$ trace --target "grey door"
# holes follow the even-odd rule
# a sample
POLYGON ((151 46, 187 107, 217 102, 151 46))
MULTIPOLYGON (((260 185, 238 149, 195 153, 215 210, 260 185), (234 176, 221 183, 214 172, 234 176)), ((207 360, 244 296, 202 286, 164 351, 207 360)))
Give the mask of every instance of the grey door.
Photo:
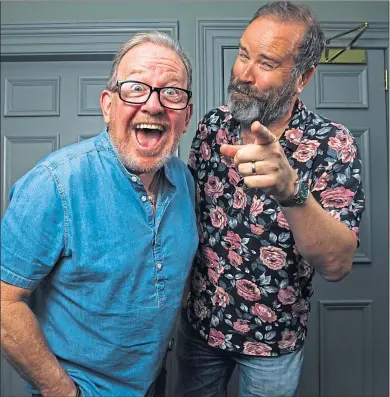
MULTIPOLYGON (((68 61, 34 62, 3 62, 1 66, 1 141, 3 146, 1 200, 2 216, 7 206, 9 190, 16 180, 35 165, 42 157, 59 148, 98 134, 104 126, 99 103, 100 93, 104 86, 109 74, 111 62, 103 61, 79 61, 75 58, 68 61)), ((1 366, 2 396, 22 397, 30 396, 24 389, 22 379, 1 356, 1 366)))
MULTIPOLYGON (((299 397, 388 397, 389 308, 388 235, 389 204, 388 197, 388 160, 387 113, 384 80, 385 53, 380 49, 367 51, 367 65, 320 65, 315 76, 303 92, 301 98, 308 108, 348 127, 356 138, 364 163, 363 179, 366 196, 366 209, 361 223, 360 246, 355 256, 352 273, 340 283, 329 283, 317 275, 314 280, 315 294, 311 300, 312 311, 309 321, 303 373, 299 397)), ((231 69, 237 49, 226 44, 222 65, 224 102, 231 69)), ((237 373, 233 374, 228 397, 237 397, 237 373)))
POLYGON ((309 107, 348 127, 356 138, 362 156, 364 168, 363 179, 366 197, 366 208, 361 224, 360 245, 355 256, 351 274, 340 283, 330 283, 317 276, 314 283, 316 292, 312 301, 312 312, 309 324, 309 336, 307 341, 305 362, 300 396, 342 397, 388 397, 389 307, 389 278, 388 267, 389 263, 388 250, 389 246, 388 225, 389 213, 388 158, 387 113, 384 82, 385 55, 383 50, 367 50, 367 65, 320 65, 315 79, 301 96, 309 107))

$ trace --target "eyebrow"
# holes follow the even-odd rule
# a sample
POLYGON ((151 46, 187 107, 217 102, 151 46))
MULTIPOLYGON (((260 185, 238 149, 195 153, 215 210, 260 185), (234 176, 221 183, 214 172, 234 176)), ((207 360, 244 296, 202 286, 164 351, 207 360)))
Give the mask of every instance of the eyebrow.
MULTIPOLYGON (((267 56, 269 55, 263 54, 261 53, 256 56, 256 58, 267 59, 265 60, 271 61, 277 64, 280 64, 282 60, 274 58, 267 56)), ((239 43, 239 48, 247 53, 248 53, 248 51, 246 47, 241 43, 239 43)))
MULTIPOLYGON (((134 75, 136 76, 143 73, 145 71, 141 69, 134 68, 134 69, 125 71, 125 75, 126 77, 122 80, 134 80, 141 81, 134 77, 129 77, 130 75, 134 75)), ((170 73, 166 75, 170 83, 166 86, 170 86, 173 84, 178 84, 179 86, 182 85, 180 78, 176 73, 170 73)))

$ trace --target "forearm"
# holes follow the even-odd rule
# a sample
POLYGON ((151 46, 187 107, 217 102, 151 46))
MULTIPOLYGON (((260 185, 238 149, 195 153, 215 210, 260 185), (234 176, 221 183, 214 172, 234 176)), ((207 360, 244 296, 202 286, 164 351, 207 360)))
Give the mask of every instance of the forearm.
POLYGON ((36 386, 40 392, 44 397, 48 396, 59 397, 75 396, 76 392, 75 384, 59 363, 55 356, 50 351, 36 318, 27 305, 23 302, 5 302, 1 301, 1 336, 2 352, 5 357, 18 371, 22 376, 36 386))
POLYGON ((290 207, 281 207, 287 221, 293 234, 296 245, 298 250, 304 259, 311 265, 326 279, 330 281, 338 281, 347 275, 351 268, 353 256, 356 248, 356 238, 353 232, 349 230, 347 226, 335 219, 322 208, 310 194, 307 200, 302 206, 290 207))

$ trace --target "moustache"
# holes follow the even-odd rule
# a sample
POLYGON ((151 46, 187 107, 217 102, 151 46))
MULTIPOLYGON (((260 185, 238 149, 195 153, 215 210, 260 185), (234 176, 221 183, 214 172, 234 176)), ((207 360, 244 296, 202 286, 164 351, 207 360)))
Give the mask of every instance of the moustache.
POLYGON ((228 88, 228 92, 231 93, 237 93, 252 97, 258 99, 266 99, 264 95, 260 94, 259 91, 248 83, 240 82, 232 80, 229 85, 228 88))

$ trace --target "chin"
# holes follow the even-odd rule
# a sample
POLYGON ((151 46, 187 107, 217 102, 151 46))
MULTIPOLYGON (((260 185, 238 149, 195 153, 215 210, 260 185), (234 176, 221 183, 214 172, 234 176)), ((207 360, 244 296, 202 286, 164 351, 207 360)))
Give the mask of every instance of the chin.
POLYGON ((167 153, 154 158, 152 158, 149 156, 141 156, 144 158, 135 158, 131 156, 119 156, 121 161, 125 168, 132 172, 139 174, 142 173, 150 173, 155 172, 159 169, 163 167, 165 163, 167 163, 172 157, 174 153, 167 153))

